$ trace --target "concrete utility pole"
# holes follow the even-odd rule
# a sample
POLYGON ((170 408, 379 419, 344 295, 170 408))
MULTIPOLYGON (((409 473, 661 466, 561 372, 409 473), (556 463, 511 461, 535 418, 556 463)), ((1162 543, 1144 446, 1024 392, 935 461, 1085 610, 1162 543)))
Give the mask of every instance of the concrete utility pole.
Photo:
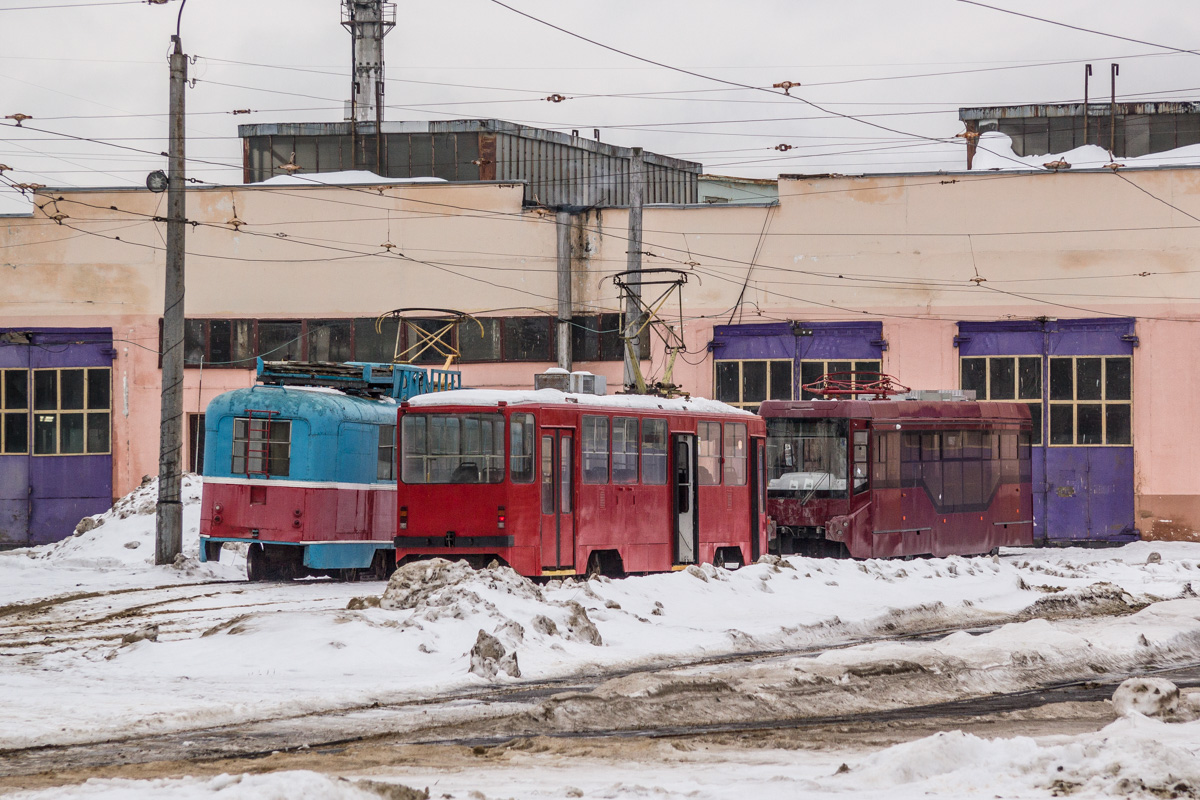
POLYGON ((395 4, 381 0, 342 0, 342 24, 351 33, 353 41, 352 58, 352 99, 347 119, 356 122, 381 122, 383 117, 384 77, 384 59, 383 38, 395 27, 395 4))
MULTIPOLYGON (((632 148, 629 167, 629 194, 627 271, 640 272, 642 265, 642 220, 646 178, 642 148, 632 148)), ((640 350, 638 338, 642 320, 640 277, 631 275, 626 278, 628 289, 626 301, 624 339, 624 364, 623 381, 627 390, 638 383, 640 350)))
POLYGON ((185 198, 185 136, 184 91, 187 78, 187 56, 183 53, 179 34, 172 37, 174 48, 170 57, 168 210, 163 331, 159 482, 159 493, 156 511, 155 564, 171 564, 182 549, 181 481, 182 475, 182 395, 184 371, 184 296, 186 203, 185 198))

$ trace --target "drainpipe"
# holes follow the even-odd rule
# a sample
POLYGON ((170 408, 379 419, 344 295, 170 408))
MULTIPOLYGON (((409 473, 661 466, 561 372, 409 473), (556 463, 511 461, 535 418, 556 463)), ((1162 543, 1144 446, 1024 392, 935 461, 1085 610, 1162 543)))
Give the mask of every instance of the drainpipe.
POLYGON ((557 310, 557 366, 570 372, 572 368, 572 331, 571 327, 572 311, 571 256, 570 240, 572 216, 569 211, 558 211, 556 215, 556 235, 557 310))

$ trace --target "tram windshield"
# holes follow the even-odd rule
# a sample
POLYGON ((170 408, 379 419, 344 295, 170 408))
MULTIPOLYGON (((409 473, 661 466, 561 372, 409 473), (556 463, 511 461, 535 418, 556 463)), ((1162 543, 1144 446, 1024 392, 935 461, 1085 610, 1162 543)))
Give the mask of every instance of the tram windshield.
POLYGON ((402 467, 401 481, 410 484, 459 484, 498 483, 504 480, 505 426, 503 415, 482 413, 468 414, 426 414, 408 413, 403 416, 401 437, 402 467))
POLYGON ((815 497, 847 497, 847 438, 848 424, 846 419, 818 419, 772 418, 767 420, 767 450, 768 496, 806 500, 815 497))

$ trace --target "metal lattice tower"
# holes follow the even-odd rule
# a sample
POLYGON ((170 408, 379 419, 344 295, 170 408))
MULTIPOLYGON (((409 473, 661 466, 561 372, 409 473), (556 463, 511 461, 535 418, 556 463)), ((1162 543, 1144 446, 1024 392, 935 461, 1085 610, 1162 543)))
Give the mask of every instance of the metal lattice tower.
POLYGON ((395 27, 396 13, 395 4, 381 0, 342 0, 342 25, 351 33, 353 41, 352 59, 352 91, 350 104, 346 117, 355 122, 381 122, 383 117, 384 93, 384 57, 383 38, 395 27))

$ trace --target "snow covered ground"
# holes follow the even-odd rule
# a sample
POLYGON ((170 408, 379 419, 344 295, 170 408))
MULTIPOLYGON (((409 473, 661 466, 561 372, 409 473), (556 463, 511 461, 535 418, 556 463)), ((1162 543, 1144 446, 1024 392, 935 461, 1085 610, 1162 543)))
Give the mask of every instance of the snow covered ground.
MULTIPOLYGON (((240 554, 226 550, 219 564, 198 564, 198 482, 185 488, 185 553, 174 566, 153 567, 154 484, 139 488, 88 530, 54 545, 0 555, 0 750, 150 735, 400 702, 485 686, 698 662, 676 671, 617 676, 594 689, 609 713, 577 715, 578 697, 554 698, 548 723, 566 730, 608 729, 635 703, 683 714, 663 698, 715 678, 709 658, 723 654, 812 649, 810 657, 759 660, 724 682, 740 696, 765 698, 763 706, 794 714, 783 686, 849 687, 799 699, 810 713, 842 713, 1020 689, 1038 684, 1200 661, 1200 544, 1143 542, 1112 550, 1012 550, 997 558, 846 562, 792 558, 731 571, 702 567, 665 575, 534 584, 503 568, 473 572, 458 564, 429 562, 402 569, 389 584, 316 581, 245 585, 240 554), (856 677, 878 670, 902 673, 889 696, 852 691, 856 677), (894 634, 927 630, 956 630, 936 640, 901 640, 894 634)), ((736 797, 751 790, 763 797, 1049 796, 1056 788, 1082 795, 1200 795, 1200 724, 1132 716, 1088 734, 990 740, 954 731, 876 750, 658 749, 645 759, 555 758, 553 752, 514 749, 473 769, 398 767, 345 777, 434 787, 433 796, 544 797, 736 797)), ((98 780, 29 797, 380 797, 379 787, 315 773, 288 771, 266 775, 143 781, 98 780)))

